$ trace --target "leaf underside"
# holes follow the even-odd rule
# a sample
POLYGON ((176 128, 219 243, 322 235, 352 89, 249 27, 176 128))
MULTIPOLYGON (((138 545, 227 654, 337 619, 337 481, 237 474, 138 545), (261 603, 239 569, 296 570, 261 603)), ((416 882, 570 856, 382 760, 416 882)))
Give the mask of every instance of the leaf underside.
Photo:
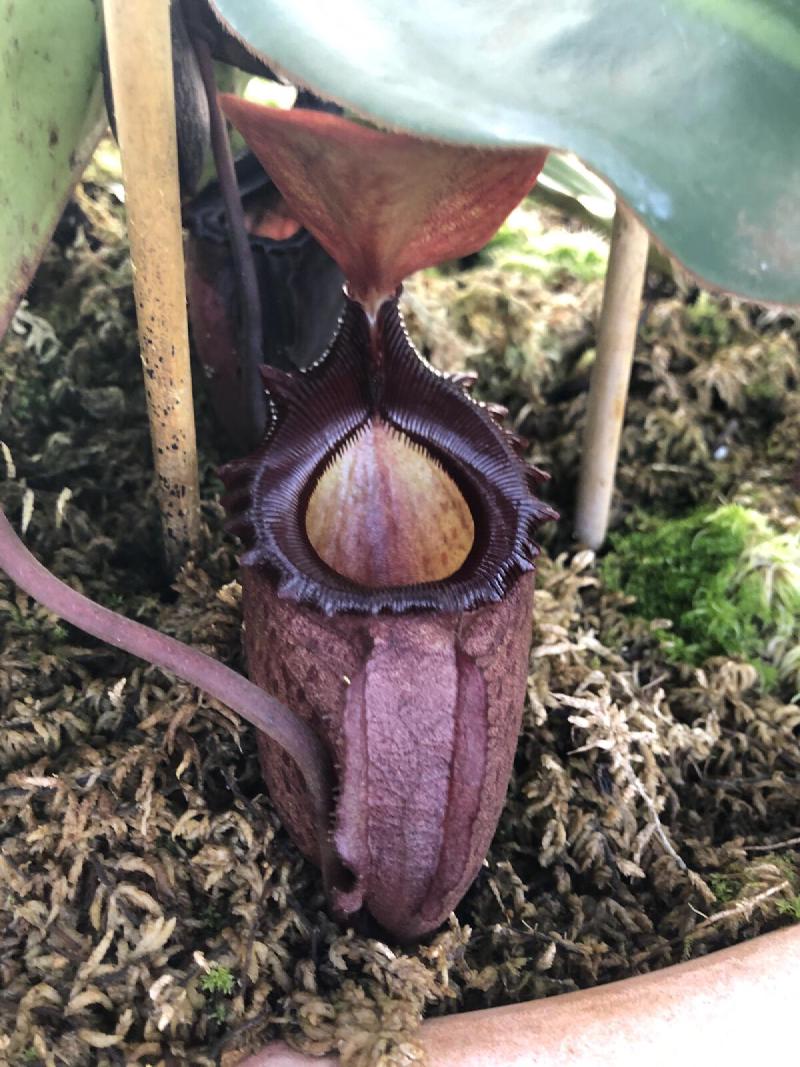
POLYGON ((800 303, 800 146, 796 118, 800 89, 800 10, 788 0, 669 0, 658 4, 627 0, 512 0, 500 5, 493 0, 407 0, 400 10, 387 0, 351 0, 346 4, 298 0, 290 5, 274 0, 214 0, 219 15, 232 31, 289 77, 387 126, 453 142, 495 146, 546 146, 573 151, 614 186, 659 241, 700 278, 717 287, 763 302, 800 303))
POLYGON ((94 0, 61 0, 52 4, 9 3, 0 18, 0 236, 0 337, 28 285, 73 185, 81 173, 106 123, 100 84, 100 14, 94 0))

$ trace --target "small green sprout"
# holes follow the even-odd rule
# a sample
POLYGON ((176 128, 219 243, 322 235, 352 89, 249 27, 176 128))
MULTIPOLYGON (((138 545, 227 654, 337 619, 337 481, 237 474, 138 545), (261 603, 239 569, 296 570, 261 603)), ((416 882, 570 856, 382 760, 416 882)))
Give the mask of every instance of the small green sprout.
POLYGON ((203 992, 230 996, 234 990, 235 979, 231 970, 223 965, 213 964, 202 978, 200 982, 200 987, 203 992))

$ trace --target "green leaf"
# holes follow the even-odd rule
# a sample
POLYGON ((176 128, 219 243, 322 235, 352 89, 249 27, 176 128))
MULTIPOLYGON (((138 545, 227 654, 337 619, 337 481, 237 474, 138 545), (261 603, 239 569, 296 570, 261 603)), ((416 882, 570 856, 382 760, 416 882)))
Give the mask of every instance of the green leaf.
POLYGON ((8 0, 0 6, 0 215, 0 337, 4 333, 17 304, 28 285, 74 184, 106 124, 99 73, 101 28, 99 10, 93 0, 58 0, 42 3, 25 0, 8 0))
POLYGON ((612 219, 615 212, 615 198, 612 190, 603 182, 581 164, 574 156, 551 152, 538 179, 537 188, 543 187, 559 195, 573 199, 589 213, 604 221, 612 219))
POLYGON ((215 0, 216 8, 232 30, 285 75, 385 125, 447 140, 484 145, 545 145, 574 152, 615 187, 660 242, 707 283, 756 299, 800 304, 800 136, 796 114, 800 97, 800 6, 793 0, 578 0, 418 0, 350 0, 347 4, 314 0, 215 0))

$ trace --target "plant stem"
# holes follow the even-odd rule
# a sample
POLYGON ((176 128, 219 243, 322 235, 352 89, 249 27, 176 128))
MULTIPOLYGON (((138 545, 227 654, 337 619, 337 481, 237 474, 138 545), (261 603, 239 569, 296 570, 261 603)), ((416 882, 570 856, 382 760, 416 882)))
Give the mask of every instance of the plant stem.
POLYGON ((313 730, 291 710, 240 674, 196 649, 103 607, 69 587, 38 562, 18 538, 5 515, 0 510, 0 568, 21 588, 50 611, 97 638, 174 674, 203 691, 238 714, 283 748, 295 762, 302 773, 314 806, 313 816, 319 844, 324 882, 328 891, 347 878, 333 848, 329 831, 333 800, 333 773, 327 752, 313 730))
POLYGON ((140 344, 167 561, 174 570, 186 553, 197 548, 199 536, 199 495, 194 415, 192 399, 180 209, 169 10, 168 0, 104 0, 103 4, 111 80, 124 179, 140 344))
POLYGON ((648 233, 625 205, 618 201, 612 230, 610 250, 598 335, 596 359, 592 371, 577 500, 575 530, 578 540, 592 549, 598 549, 605 540, 635 344, 648 251, 648 233))
POLYGON ((265 430, 267 408, 259 369, 263 361, 263 346, 262 317, 258 282, 224 117, 218 102, 212 55, 207 41, 189 25, 190 32, 208 102, 212 150, 226 215, 231 252, 237 276, 240 320, 238 334, 239 380, 243 434, 252 449, 260 443, 265 430))

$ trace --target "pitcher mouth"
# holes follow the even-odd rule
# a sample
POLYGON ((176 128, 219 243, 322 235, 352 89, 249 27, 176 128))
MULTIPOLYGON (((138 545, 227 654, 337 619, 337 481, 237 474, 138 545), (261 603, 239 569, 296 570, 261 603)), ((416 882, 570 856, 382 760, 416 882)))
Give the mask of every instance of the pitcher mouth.
MULTIPOLYGON (((371 614, 422 611, 460 612, 502 600, 518 575, 533 569, 538 550, 533 538, 537 526, 556 514, 533 494, 544 475, 524 462, 516 452, 513 438, 499 427, 487 408, 471 399, 459 382, 433 369, 412 346, 395 297, 382 303, 372 323, 360 304, 348 297, 338 332, 327 353, 307 371, 290 376, 270 368, 262 370, 273 417, 264 443, 253 455, 225 466, 220 473, 229 491, 225 499, 233 530, 246 544, 242 565, 266 569, 274 577, 279 596, 333 615, 343 613, 371 614), (461 561, 436 580, 403 580, 396 584, 364 581, 356 559, 350 567, 339 553, 332 567, 309 536, 309 505, 326 472, 357 438, 376 425, 387 428, 441 470, 460 497, 472 528, 461 561)), ((424 577, 425 571, 412 566, 405 574, 424 577)))
POLYGON ((475 525, 471 510, 458 486, 432 454, 376 415, 372 417, 328 459, 309 497, 305 519, 308 538, 319 558, 333 571, 360 586, 372 588, 391 588, 445 580, 461 569, 475 542, 475 525))

